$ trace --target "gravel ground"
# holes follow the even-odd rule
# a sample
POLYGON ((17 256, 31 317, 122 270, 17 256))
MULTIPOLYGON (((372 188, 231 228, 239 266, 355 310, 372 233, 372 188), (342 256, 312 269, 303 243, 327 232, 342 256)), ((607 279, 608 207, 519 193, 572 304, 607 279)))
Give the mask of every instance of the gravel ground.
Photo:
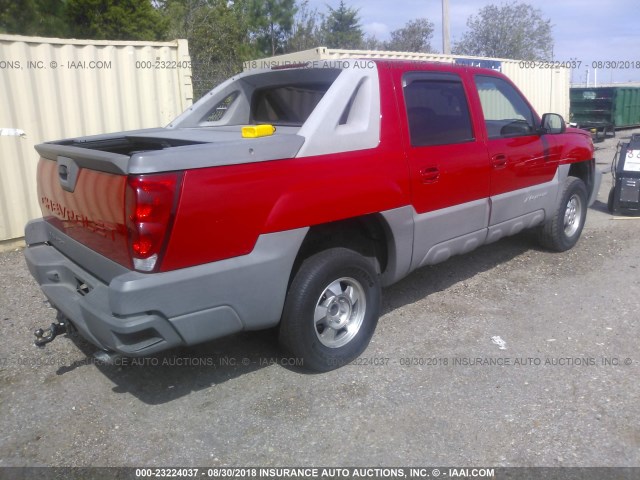
MULTIPOLYGON (((640 219, 615 220, 605 209, 611 178, 606 174, 597 203, 590 210, 581 242, 571 251, 557 255, 539 249, 530 233, 516 236, 417 272, 384 292, 384 313, 372 343, 358 363, 326 374, 304 374, 278 353, 272 331, 242 334, 189 349, 175 350, 146 361, 146 365, 100 365, 91 361, 92 346, 62 338, 40 350, 32 345, 33 330, 53 322, 55 315, 27 271, 21 251, 0 253, 0 466, 168 466, 194 465, 327 466, 481 465, 500 466, 640 466, 639 354, 640 322, 640 219), (498 336, 507 344, 504 350, 491 339, 498 336)), ((622 132, 597 147, 598 168, 607 171, 617 141, 631 132, 622 132)))

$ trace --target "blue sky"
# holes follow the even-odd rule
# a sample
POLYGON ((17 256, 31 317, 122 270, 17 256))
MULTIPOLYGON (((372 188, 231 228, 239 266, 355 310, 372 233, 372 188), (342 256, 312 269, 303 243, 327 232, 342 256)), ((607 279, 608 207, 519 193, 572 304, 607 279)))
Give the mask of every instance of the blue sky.
MULTIPOLYGON (((594 74, 591 66, 593 61, 626 60, 640 63, 640 2, 636 0, 533 0, 526 2, 541 10, 545 18, 549 18, 553 24, 554 58, 558 60, 576 59, 582 62, 580 69, 572 72, 572 82, 585 82, 587 66, 591 70, 589 79, 592 83, 594 74)), ((349 7, 358 8, 363 29, 368 34, 374 34, 381 40, 388 39, 390 31, 401 27, 409 20, 426 17, 436 25, 432 46, 440 53, 442 49, 441 24, 441 0, 344 0, 349 7)), ((451 43, 461 38, 466 30, 466 19, 475 13, 485 5, 506 3, 500 0, 449 0, 451 43)), ((597 72, 598 84, 605 82, 640 82, 640 69, 602 69, 597 72)), ((340 0, 310 0, 310 6, 326 13, 326 5, 336 8, 340 0)))

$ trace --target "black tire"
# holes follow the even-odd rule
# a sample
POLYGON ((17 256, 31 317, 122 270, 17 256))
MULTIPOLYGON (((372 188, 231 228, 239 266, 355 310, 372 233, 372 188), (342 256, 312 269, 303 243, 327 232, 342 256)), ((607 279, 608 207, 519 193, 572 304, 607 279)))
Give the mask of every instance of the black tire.
POLYGON ((352 361, 366 349, 375 330, 380 312, 381 289, 378 275, 372 261, 353 251, 345 248, 332 248, 313 255, 303 261, 288 291, 280 326, 279 339, 281 346, 301 360, 305 369, 323 372, 335 369, 352 361))
POLYGON ((585 222, 587 209, 587 190, 583 181, 575 177, 568 177, 565 181, 562 190, 559 203, 549 219, 540 227, 539 234, 539 241, 545 248, 559 252, 565 251, 570 249, 576 244, 580 237, 585 222))
POLYGON ((607 206, 608 211, 613 214, 614 212, 614 196, 615 188, 611 187, 608 197, 607 206))

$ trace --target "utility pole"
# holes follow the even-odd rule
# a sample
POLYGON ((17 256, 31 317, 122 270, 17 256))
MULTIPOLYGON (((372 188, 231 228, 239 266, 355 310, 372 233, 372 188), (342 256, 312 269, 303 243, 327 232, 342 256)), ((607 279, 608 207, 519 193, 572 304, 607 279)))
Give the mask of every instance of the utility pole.
POLYGON ((443 54, 448 55, 451 53, 450 43, 449 20, 449 0, 442 0, 442 25, 443 47, 443 54))

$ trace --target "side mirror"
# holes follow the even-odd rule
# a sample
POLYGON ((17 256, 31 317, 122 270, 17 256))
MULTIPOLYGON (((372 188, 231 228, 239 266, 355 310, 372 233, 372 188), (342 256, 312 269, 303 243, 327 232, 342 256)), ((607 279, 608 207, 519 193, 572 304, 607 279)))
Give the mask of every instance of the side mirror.
POLYGON ((566 125, 564 120, 562 116, 558 114, 552 113, 545 113, 542 117, 540 129, 540 134, 557 134, 564 133, 566 129, 566 125))

